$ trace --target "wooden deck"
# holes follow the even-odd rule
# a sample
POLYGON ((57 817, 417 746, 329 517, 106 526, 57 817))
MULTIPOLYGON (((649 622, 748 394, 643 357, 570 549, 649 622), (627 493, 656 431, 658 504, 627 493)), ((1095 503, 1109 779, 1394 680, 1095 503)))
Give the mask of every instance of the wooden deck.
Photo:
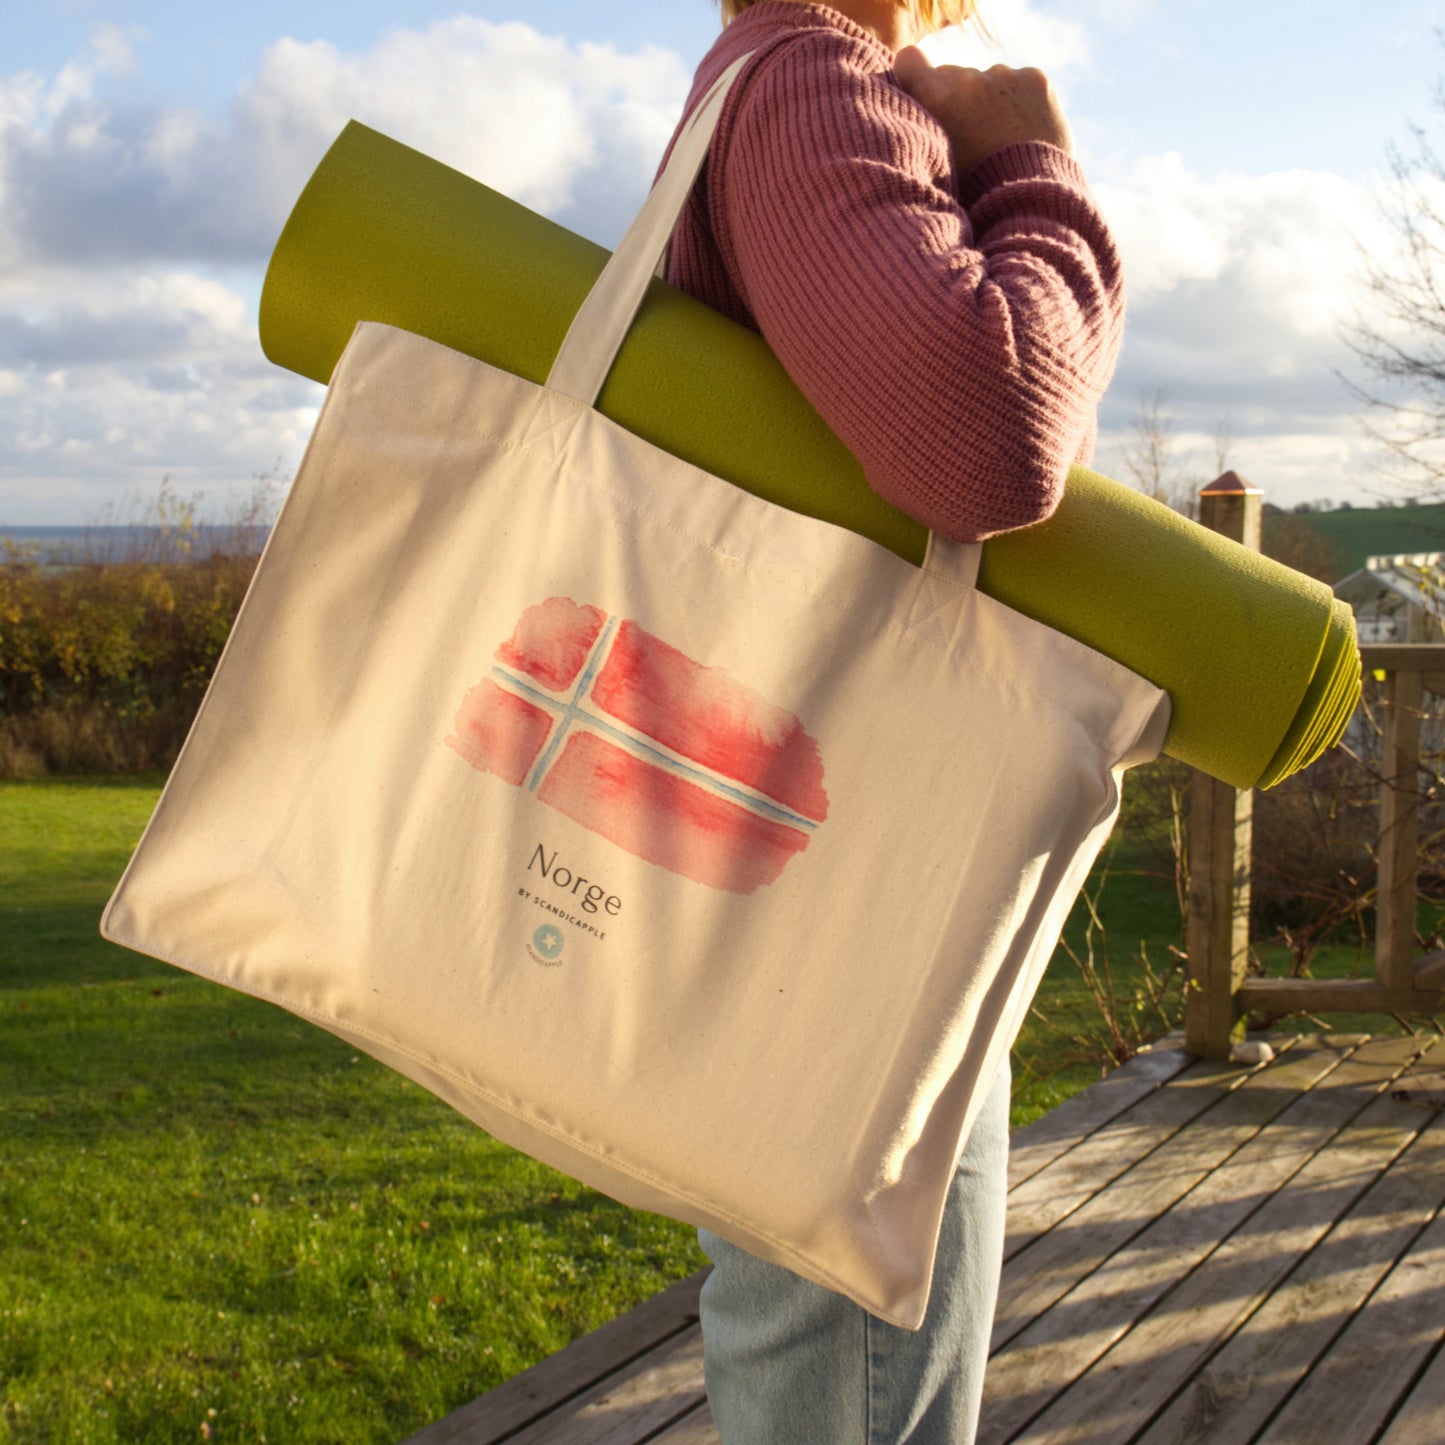
MULTIPOLYGON (((1253 1068, 1197 1062, 1171 1047, 1144 1054, 1013 1138, 1008 1240, 980 1438, 989 1445, 1103 1445, 1107 1442, 1345 1445, 1443 1445, 1445 1434, 1445 1042, 1436 1039, 1275 1038, 1276 1059, 1253 1068)), ((717 1445, 705 1397, 697 1308, 698 1274, 411 1438, 406 1445, 717 1445)))

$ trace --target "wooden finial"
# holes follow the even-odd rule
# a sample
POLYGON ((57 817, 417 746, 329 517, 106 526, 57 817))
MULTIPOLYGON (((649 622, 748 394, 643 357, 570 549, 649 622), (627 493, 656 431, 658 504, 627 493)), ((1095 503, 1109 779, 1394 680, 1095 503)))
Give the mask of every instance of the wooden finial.
POLYGON ((1260 490, 1252 486, 1235 471, 1227 470, 1200 491, 1199 496, 1261 495, 1260 490))

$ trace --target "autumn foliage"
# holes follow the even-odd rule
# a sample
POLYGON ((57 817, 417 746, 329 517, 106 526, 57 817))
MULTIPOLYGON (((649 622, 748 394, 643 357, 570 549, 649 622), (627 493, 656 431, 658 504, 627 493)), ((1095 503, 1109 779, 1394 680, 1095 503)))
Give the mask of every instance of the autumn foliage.
POLYGON ((0 566, 0 777, 38 776, 48 772, 122 771, 167 768, 174 759, 219 656, 255 566, 256 557, 214 556, 199 560, 140 560, 51 567, 14 555, 0 566))

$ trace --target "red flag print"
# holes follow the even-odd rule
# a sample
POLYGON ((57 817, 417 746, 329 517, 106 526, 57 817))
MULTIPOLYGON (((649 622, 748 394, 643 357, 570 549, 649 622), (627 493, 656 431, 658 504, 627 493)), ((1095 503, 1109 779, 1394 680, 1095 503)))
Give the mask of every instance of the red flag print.
POLYGON ((446 743, 473 767, 533 791, 540 800, 633 854, 704 885, 741 894, 773 882, 828 815, 820 750, 797 717, 723 671, 698 662, 629 621, 558 596, 525 610, 511 637, 497 649, 491 675, 466 693, 446 743))

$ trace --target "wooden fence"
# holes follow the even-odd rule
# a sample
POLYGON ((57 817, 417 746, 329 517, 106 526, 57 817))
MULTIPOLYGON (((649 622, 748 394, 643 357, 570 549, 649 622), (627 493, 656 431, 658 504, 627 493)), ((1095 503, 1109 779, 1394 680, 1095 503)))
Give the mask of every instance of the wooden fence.
MULTIPOLYGON (((1196 771, 1191 778, 1188 841, 1190 883, 1186 943, 1189 964, 1185 1014, 1187 1048, 1202 1057, 1225 1058, 1240 1039, 1249 1013, 1342 1012, 1427 1013, 1445 1007, 1445 951, 1419 956, 1416 940, 1420 824, 1422 703, 1427 692, 1445 695, 1445 644, 1368 645, 1361 649, 1364 669, 1384 674, 1383 734, 1380 770, 1374 974, 1350 979, 1270 978, 1250 976, 1250 888, 1253 797, 1196 771)), ((1200 521, 1256 550, 1260 546, 1261 496, 1229 472, 1200 495, 1200 521)))

